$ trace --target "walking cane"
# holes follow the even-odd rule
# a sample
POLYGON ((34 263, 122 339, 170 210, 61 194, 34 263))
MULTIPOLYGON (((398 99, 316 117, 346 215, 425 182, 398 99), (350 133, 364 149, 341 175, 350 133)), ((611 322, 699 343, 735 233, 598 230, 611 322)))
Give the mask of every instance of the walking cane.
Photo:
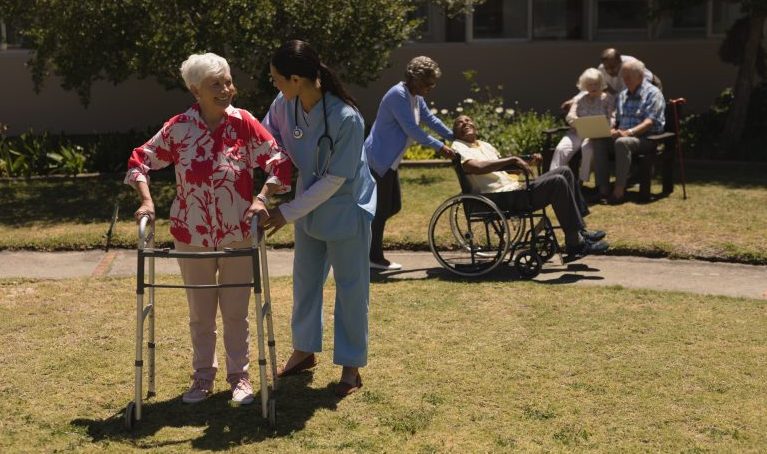
POLYGON ((680 174, 683 191, 683 200, 687 200, 686 189, 686 181, 683 155, 681 147, 680 124, 679 113, 678 106, 686 103, 686 98, 677 98, 670 101, 673 107, 676 137, 676 150, 680 166, 680 174))

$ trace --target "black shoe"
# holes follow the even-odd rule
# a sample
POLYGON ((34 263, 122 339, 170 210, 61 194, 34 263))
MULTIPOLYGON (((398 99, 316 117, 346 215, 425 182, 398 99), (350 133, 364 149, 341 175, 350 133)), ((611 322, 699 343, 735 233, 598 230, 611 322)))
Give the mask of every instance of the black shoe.
POLYGON ((609 248, 609 244, 605 241, 601 240, 596 242, 585 240, 575 246, 568 246, 566 250, 569 260, 573 260, 579 258, 592 254, 605 252, 609 248))
POLYGON ((580 231, 581 236, 586 240, 593 243, 602 240, 606 236, 606 232, 601 230, 597 230, 591 231, 584 229, 580 231))

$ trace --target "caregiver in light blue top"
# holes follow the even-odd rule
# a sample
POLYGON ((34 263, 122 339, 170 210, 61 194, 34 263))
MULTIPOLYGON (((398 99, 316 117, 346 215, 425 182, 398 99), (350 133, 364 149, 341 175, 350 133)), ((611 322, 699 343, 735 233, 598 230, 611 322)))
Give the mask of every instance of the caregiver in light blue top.
POLYGON ((334 73, 321 62, 318 55, 306 42, 295 40, 284 44, 272 57, 270 71, 274 84, 281 92, 273 102, 263 124, 283 147, 299 171, 296 198, 274 210, 262 222, 263 227, 274 230, 289 222, 295 222, 295 252, 293 268, 294 304, 292 318, 293 353, 278 375, 289 376, 316 366, 315 353, 322 351, 322 328, 323 286, 332 265, 336 284, 334 323, 335 335, 334 363, 343 366, 341 378, 334 391, 342 398, 363 386, 358 369, 367 364, 369 281, 368 252, 370 240, 370 226, 375 212, 376 188, 363 151, 364 122, 353 99, 347 93, 334 73))
POLYGON ((438 64, 428 57, 420 56, 412 59, 407 66, 404 81, 393 86, 382 98, 375 121, 365 143, 367 158, 378 188, 377 199, 377 211, 372 226, 372 238, 370 252, 370 267, 374 269, 395 270, 402 268, 400 264, 388 261, 383 254, 383 234, 386 221, 401 210, 401 193, 398 175, 398 166, 406 149, 414 142, 433 148, 447 157, 452 157, 455 152, 441 141, 429 135, 419 126, 424 123, 444 139, 453 140, 452 131, 429 110, 423 97, 432 90, 441 74, 438 64))

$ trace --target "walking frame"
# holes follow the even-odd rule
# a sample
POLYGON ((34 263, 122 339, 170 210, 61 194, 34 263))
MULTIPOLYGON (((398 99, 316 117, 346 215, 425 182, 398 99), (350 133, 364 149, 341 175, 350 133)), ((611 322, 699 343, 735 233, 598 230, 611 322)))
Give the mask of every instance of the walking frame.
POLYGON ((195 288, 202 289, 236 287, 252 287, 255 295, 255 310, 256 316, 261 409, 262 417, 267 418, 270 425, 274 426, 276 421, 276 404, 275 393, 277 389, 276 352, 273 328, 266 245, 264 232, 259 228, 255 217, 251 225, 252 246, 238 249, 226 248, 220 251, 204 252, 180 252, 166 248, 154 248, 154 224, 147 215, 140 219, 138 230, 136 307, 135 382, 134 400, 128 404, 125 410, 125 425, 128 430, 133 430, 143 419, 143 341, 145 320, 147 325, 147 378, 148 384, 147 399, 156 396, 155 363, 155 288, 195 288), (198 259, 252 256, 253 281, 249 283, 190 285, 155 284, 155 258, 167 259, 172 258, 198 259), (269 387, 266 365, 266 350, 264 342, 264 319, 266 323, 266 331, 271 370, 272 383, 269 387), (144 304, 145 289, 148 294, 148 304, 144 304))

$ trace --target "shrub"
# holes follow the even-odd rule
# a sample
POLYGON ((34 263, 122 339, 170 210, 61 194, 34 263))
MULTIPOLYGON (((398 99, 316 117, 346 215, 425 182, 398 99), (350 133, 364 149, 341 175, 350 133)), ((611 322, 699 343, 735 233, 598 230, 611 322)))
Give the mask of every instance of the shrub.
MULTIPOLYGON (((462 101, 453 109, 437 109, 432 102, 431 111, 441 117, 448 127, 452 126, 452 120, 460 115, 468 115, 474 120, 479 130, 479 139, 492 143, 503 156, 515 154, 528 154, 540 152, 543 144, 543 130, 553 127, 558 121, 548 112, 540 114, 530 110, 521 112, 516 102, 512 108, 507 106, 503 97, 499 94, 503 87, 499 85, 494 89, 488 86, 481 88, 476 81, 476 71, 465 71, 464 76, 469 85, 470 96, 462 101)), ((419 145, 415 144, 406 151, 404 159, 431 159, 436 157, 436 153, 419 145)))

